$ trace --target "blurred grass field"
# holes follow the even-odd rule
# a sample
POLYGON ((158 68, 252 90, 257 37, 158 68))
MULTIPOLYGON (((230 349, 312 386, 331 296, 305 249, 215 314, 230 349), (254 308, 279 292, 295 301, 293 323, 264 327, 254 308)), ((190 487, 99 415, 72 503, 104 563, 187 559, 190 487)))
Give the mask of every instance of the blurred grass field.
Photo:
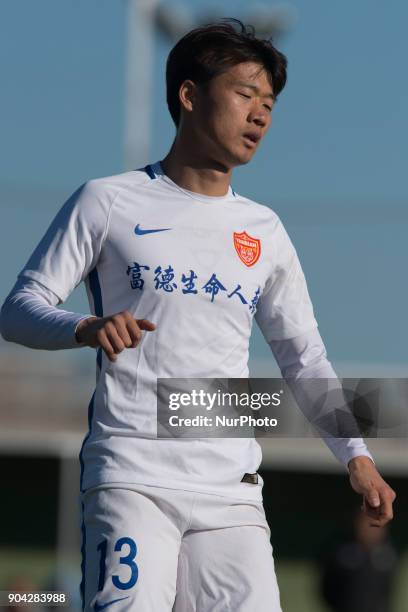
MULTIPOLYGON (((329 608, 322 603, 318 590, 319 576, 317 568, 312 563, 305 561, 282 561, 276 563, 276 569, 280 590, 282 608, 284 612, 329 612, 329 608)), ((396 579, 393 606, 390 612, 406 612, 408 608, 408 552, 401 558, 401 562, 398 575, 396 579)))
MULTIPOLYGON (((282 607, 284 612, 328 612, 327 607, 321 603, 318 591, 318 572, 316 567, 308 561, 285 561, 276 562, 276 570, 280 587, 282 607)), ((43 588, 47 581, 54 571, 56 562, 55 551, 45 550, 40 551, 31 549, 4 549, 0 549, 0 590, 4 590, 11 579, 16 576, 23 576, 31 580, 39 589, 43 588)), ((400 567, 396 582, 392 612, 405 612, 408 608, 408 552, 401 559, 400 567)), ((80 567, 80 558, 78 555, 77 564, 78 572, 80 567)))
POLYGON ((32 549, 28 549, 0 548, 0 589, 4 590, 9 581, 17 576, 27 578, 36 585, 40 589, 54 570, 56 561, 55 551, 32 549))

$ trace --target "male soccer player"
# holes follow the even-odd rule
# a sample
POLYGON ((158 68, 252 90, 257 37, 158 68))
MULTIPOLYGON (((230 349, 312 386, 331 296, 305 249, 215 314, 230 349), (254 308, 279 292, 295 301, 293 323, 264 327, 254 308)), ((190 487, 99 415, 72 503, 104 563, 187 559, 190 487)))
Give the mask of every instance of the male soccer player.
MULTIPOLYGON (((62 207, 20 274, 2 309, 1 330, 4 338, 27 346, 52 350, 88 346, 97 348, 97 384, 89 406, 89 429, 80 452, 81 478, 83 579, 81 585, 85 610, 175 612, 276 612, 281 610, 268 528, 262 504, 262 478, 256 474, 262 457, 255 438, 158 439, 156 435, 156 378, 245 378, 248 374, 248 345, 254 316, 277 360, 284 377, 335 378, 321 338, 297 254, 276 212, 235 193, 230 184, 233 167, 250 162, 271 124, 272 107, 285 84, 287 60, 269 41, 257 39, 253 30, 234 20, 202 26, 185 35, 173 48, 167 62, 167 103, 178 133, 166 157, 137 170, 90 181, 80 187, 62 207), (85 283, 92 315, 82 315, 57 309, 81 281, 85 283)), ((349 471, 352 486, 362 497, 373 524, 382 525, 391 519, 394 493, 378 473, 362 438, 325 439, 331 450, 349 471)))

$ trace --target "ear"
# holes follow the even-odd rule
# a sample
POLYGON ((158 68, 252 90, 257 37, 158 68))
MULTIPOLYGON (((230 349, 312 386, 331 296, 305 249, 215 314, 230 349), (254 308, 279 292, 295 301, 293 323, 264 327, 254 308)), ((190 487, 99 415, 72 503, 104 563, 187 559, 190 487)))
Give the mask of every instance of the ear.
POLYGON ((180 105, 188 112, 192 112, 194 105, 196 97, 196 86, 194 82, 190 80, 185 80, 181 85, 179 91, 179 97, 180 105))

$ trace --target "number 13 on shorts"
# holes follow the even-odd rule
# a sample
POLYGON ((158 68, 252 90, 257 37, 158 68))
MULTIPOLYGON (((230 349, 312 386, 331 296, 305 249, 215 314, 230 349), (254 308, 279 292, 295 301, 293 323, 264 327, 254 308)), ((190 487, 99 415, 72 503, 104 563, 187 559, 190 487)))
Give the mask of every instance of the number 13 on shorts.
POLYGON ((106 576, 106 558, 108 542, 106 539, 102 540, 97 547, 100 557, 98 587, 98 591, 102 591, 104 587, 106 579, 111 580, 115 587, 122 590, 127 590, 133 587, 136 583, 138 579, 138 568, 135 559, 137 552, 137 547, 135 541, 129 537, 121 537, 116 542, 114 546, 114 552, 121 552, 128 547, 128 554, 119 557, 119 564, 129 568, 129 576, 127 580, 123 580, 123 575, 114 574, 111 576, 106 576))

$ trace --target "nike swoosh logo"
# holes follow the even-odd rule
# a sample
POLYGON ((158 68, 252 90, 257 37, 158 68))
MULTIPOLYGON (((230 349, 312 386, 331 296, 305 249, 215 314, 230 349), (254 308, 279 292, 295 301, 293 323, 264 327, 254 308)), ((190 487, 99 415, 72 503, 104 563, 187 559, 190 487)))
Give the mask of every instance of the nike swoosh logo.
POLYGON ((100 611, 117 602, 129 598, 129 596, 125 597, 113 600, 103 604, 99 604, 98 602, 95 602, 94 607, 95 612, 100 612, 100 611))
POLYGON ((140 224, 137 224, 134 230, 135 234, 138 235, 144 235, 146 234, 159 232, 166 231, 167 231, 173 228, 150 229, 144 229, 140 228, 140 224))

